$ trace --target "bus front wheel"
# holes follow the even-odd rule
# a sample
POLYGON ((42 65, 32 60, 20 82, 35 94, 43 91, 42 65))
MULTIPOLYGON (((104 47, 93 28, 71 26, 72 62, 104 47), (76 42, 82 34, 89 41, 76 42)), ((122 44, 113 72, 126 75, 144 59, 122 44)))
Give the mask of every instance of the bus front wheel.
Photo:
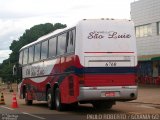
POLYGON ((47 92, 47 101, 48 107, 49 109, 53 109, 54 107, 54 102, 53 91, 50 89, 48 89, 47 92))
POLYGON ((60 89, 58 88, 56 88, 55 93, 55 106, 58 111, 63 111, 65 109, 65 105, 61 103, 61 96, 60 89))

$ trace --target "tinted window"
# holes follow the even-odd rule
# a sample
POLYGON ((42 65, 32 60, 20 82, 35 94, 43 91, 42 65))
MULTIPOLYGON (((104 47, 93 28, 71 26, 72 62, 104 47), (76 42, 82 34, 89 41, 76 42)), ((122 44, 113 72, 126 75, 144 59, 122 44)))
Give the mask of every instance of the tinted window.
POLYGON ((160 34, 160 22, 158 22, 157 25, 157 32, 159 36, 160 34))
POLYGON ((152 28, 151 24, 147 24, 147 25, 136 26, 135 28, 136 32, 136 37, 142 37, 151 36, 152 34, 152 28))
POLYGON ((75 30, 71 30, 73 31, 69 31, 67 34, 67 52, 69 53, 74 51, 75 41, 75 30))
POLYGON ((48 55, 48 41, 44 41, 43 43, 42 41, 41 52, 41 59, 46 59, 48 55))
POLYGON ((56 36, 55 38, 51 38, 49 41, 49 57, 56 56, 56 36))
POLYGON ((27 63, 32 63, 33 62, 34 54, 34 46, 33 46, 29 48, 29 62, 27 63))
POLYGON ((23 52, 22 50, 19 55, 19 64, 22 64, 23 52))
POLYGON ((38 45, 35 45, 35 52, 34 61, 39 61, 40 59, 40 44, 36 44, 38 45))
POLYGON ((66 51, 66 33, 63 34, 59 36, 58 37, 58 44, 57 51, 57 55, 63 55, 66 51))
POLYGON ((28 48, 24 50, 23 63, 23 64, 27 64, 28 62, 28 48))

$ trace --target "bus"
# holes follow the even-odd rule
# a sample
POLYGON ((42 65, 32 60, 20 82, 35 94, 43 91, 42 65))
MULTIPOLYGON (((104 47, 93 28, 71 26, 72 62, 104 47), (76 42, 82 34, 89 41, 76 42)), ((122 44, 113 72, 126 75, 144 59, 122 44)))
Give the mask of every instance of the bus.
POLYGON ((129 20, 119 19, 84 19, 79 21, 75 26, 57 30, 41 37, 36 40, 36 41, 24 46, 20 49, 19 58, 19 67, 22 81, 19 85, 19 94, 21 99, 25 99, 26 104, 31 105, 34 100, 41 101, 45 101, 50 109, 55 109, 59 111, 63 110, 69 106, 76 106, 79 104, 91 103, 95 109, 100 108, 109 109, 118 101, 128 101, 135 100, 137 96, 136 70, 137 62, 136 41, 135 36, 134 26, 133 22, 129 20))

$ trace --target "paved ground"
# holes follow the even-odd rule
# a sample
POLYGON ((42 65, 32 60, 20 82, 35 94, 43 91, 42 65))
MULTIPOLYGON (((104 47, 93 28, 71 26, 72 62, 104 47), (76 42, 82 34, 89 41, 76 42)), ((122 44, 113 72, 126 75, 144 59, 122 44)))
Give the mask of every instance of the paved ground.
MULTIPOLYGON (((30 106, 25 105, 24 100, 19 100, 17 95, 17 99, 19 107, 15 109, 11 108, 13 93, 10 93, 9 90, 4 87, 6 89, 4 90, 1 85, 1 92, 4 92, 4 96, 6 105, 0 105, 0 120, 4 117, 4 119, 8 115, 14 115, 10 117, 12 117, 16 118, 17 116, 15 115, 18 115, 18 120, 29 120, 27 119, 34 120, 38 120, 42 119, 51 120, 79 120, 93 120, 97 119, 99 120, 103 118, 104 119, 109 120, 115 115, 116 117, 120 115, 122 117, 127 116, 127 118, 123 118, 126 120, 131 119, 135 119, 135 120, 142 116, 139 115, 146 115, 148 116, 146 120, 150 120, 150 118, 154 119, 155 120, 159 120, 160 118, 160 87, 158 86, 140 86, 139 88, 139 92, 138 99, 130 102, 117 102, 117 104, 110 110, 97 110, 93 109, 92 105, 89 104, 81 105, 76 109, 62 112, 59 112, 55 110, 50 110, 47 108, 47 104, 44 102, 38 102, 34 101, 34 105, 30 106)), ((16 85, 13 86, 14 92, 16 88, 16 85)), ((114 120, 119 120, 118 118, 114 118, 114 120)), ((145 116, 143 116, 142 120, 143 118, 144 120, 145 116)))
POLYGON ((144 85, 142 86, 143 85, 139 86, 138 95, 138 99, 131 102, 139 102, 149 104, 147 103, 152 104, 159 104, 160 106, 160 86, 148 85, 144 85))
MULTIPOLYGON (((159 104, 160 106, 160 86, 150 85, 140 85, 138 89, 138 99, 130 102, 134 102, 141 103, 152 104, 159 104)), ((12 99, 14 93, 16 93, 16 94, 18 98, 17 91, 17 86, 18 85, 14 84, 13 83, 12 88, 15 91, 13 92, 9 92, 10 90, 9 88, 8 90, 6 85, 4 86, 0 86, 0 92, 3 92, 4 93, 4 97, 8 97, 5 99, 6 103, 10 105, 11 104, 10 102, 11 100, 9 99, 12 99)), ((17 99, 19 103, 20 102, 23 100, 17 99)))

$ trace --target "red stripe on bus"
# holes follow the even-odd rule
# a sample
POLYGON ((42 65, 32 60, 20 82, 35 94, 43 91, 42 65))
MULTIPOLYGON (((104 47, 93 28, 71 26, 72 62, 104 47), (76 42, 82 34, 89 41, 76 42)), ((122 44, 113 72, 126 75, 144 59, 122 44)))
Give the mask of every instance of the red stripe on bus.
POLYGON ((114 53, 112 54, 117 53, 135 53, 133 52, 83 52, 86 53, 98 53, 96 54, 103 53, 114 53))

